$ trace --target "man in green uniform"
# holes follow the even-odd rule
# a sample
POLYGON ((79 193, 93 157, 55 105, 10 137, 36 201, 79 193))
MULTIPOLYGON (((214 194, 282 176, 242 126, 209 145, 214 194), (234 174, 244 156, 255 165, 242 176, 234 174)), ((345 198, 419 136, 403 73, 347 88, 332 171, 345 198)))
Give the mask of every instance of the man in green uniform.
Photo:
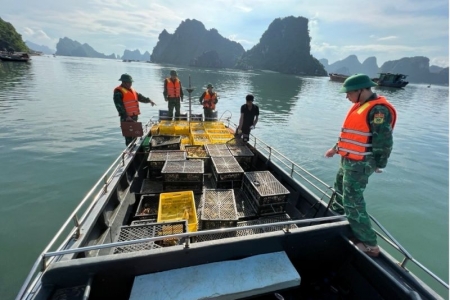
POLYGON ((170 70, 170 77, 166 78, 164 82, 164 89, 163 93, 165 101, 168 102, 168 116, 171 120, 173 116, 173 111, 175 108, 175 120, 179 119, 180 115, 180 100, 182 103, 184 97, 181 82, 178 78, 177 72, 174 70, 170 70))
MULTIPOLYGON (((125 73, 121 75, 120 81, 123 83, 119 86, 114 89, 113 99, 120 118, 120 122, 137 122, 139 113, 140 114, 138 102, 149 103, 153 106, 156 104, 153 101, 139 93, 138 93, 131 87, 133 80, 130 75, 125 73)), ((129 145, 134 138, 132 137, 125 137, 125 142, 127 146, 129 145)))
POLYGON ((366 205, 363 194, 370 176, 374 173, 381 173, 387 162, 393 147, 393 130, 396 120, 396 110, 385 98, 372 92, 371 87, 376 86, 366 74, 356 74, 346 79, 340 92, 346 93, 347 97, 353 104, 348 113, 343 125, 339 139, 335 146, 325 153, 325 157, 333 157, 336 153, 341 155, 341 164, 335 180, 335 189, 338 195, 330 207, 335 211, 341 214, 345 213, 355 237, 356 246, 370 256, 378 256, 380 250, 377 244, 376 234, 372 227, 369 215, 366 210, 366 205))

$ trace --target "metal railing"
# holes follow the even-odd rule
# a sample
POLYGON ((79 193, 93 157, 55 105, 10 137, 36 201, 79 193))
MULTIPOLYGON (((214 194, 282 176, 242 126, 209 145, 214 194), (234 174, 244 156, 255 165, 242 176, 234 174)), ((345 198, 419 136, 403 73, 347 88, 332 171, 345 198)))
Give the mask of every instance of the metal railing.
MULTIPOLYGON (((53 259, 61 255, 132 244, 137 243, 156 241, 169 238, 167 236, 115 243, 98 245, 65 250, 59 250, 65 247, 73 236, 78 237, 81 227, 92 209, 97 202, 99 198, 107 192, 107 187, 121 167, 124 167, 125 162, 125 158, 130 158, 134 155, 135 139, 117 158, 86 195, 72 213, 40 255, 34 264, 19 292, 16 299, 22 299, 23 295, 27 294, 30 288, 31 280, 35 284, 42 273, 53 259), (68 226, 73 220, 75 225, 70 231, 70 233, 59 247, 57 251, 49 252, 64 231, 68 230, 68 226), (77 216, 90 199, 93 202, 86 208, 80 220, 77 216), (92 196, 97 189, 99 191, 93 199, 92 196), (36 274, 39 268, 41 266, 40 272, 36 274)), ((277 150, 251 134, 249 143, 263 155, 267 160, 282 168, 291 178, 300 180, 319 192, 321 200, 328 197, 328 206, 330 205, 330 201, 336 197, 337 193, 334 189, 318 178, 285 156, 277 150)), ((449 285, 411 256, 393 237, 373 216, 369 215, 372 220, 382 231, 387 237, 377 232, 378 237, 379 236, 400 253, 404 256, 401 265, 404 269, 407 262, 411 261, 422 270, 446 288, 449 289, 449 285)), ((333 220, 342 219, 343 215, 333 217, 308 219, 275 223, 277 226, 286 225, 288 230, 289 225, 294 224, 313 222, 319 222, 322 220, 333 220)), ((252 228, 261 228, 275 225, 273 224, 264 224, 244 227, 214 230, 220 233, 247 229, 252 228)), ((151 124, 156 122, 152 116, 149 122, 145 125, 144 136, 147 134, 151 124)), ((237 125, 232 122, 228 119, 223 120, 231 128, 237 128, 237 125)), ((211 234, 213 231, 196 232, 195 235, 211 234)), ((173 237, 187 237, 190 233, 173 235, 173 237)))
MULTIPOLYGON (((286 172, 294 179, 299 179, 320 193, 321 195, 320 199, 327 198, 328 200, 328 209, 336 196, 343 197, 330 186, 288 158, 272 147, 251 134, 249 143, 262 154, 265 155, 268 161, 274 163, 278 166, 283 167, 286 172)), ((369 216, 374 223, 381 229, 382 233, 375 231, 378 236, 385 241, 402 255, 403 255, 402 262, 399 264, 404 270, 408 261, 412 262, 429 276, 438 282, 448 290, 449 286, 448 284, 419 262, 386 230, 376 218, 369 214, 369 216)))

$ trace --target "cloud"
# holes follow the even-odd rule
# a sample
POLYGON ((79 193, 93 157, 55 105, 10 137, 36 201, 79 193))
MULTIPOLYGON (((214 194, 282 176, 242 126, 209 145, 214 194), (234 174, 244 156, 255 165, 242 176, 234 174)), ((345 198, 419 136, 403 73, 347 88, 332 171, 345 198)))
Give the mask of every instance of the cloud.
POLYGON ((388 36, 386 37, 378 38, 377 40, 379 41, 392 40, 399 38, 396 36, 388 36))

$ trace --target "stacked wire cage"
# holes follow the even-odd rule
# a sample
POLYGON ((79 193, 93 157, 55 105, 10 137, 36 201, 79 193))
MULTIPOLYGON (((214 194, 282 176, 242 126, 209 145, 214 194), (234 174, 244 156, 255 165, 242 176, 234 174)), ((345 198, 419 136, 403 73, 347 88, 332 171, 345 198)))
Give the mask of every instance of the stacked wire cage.
POLYGON ((239 218, 238 214, 233 189, 205 189, 202 196, 201 202, 200 225, 201 229, 204 230, 231 227, 236 227, 239 218))
POLYGON ((196 160, 203 161, 204 167, 204 172, 206 173, 210 173, 211 171, 211 158, 204 145, 187 145, 184 150, 186 151, 187 156, 187 160, 196 160))
POLYGON ((204 162, 200 160, 181 160, 179 161, 166 161, 162 170, 161 173, 163 177, 163 188, 165 192, 186 191, 190 190, 196 193, 201 193, 203 189, 204 177, 204 162))
POLYGON ((224 156, 220 157, 214 156, 210 152, 212 162, 213 184, 216 188, 223 189, 227 189, 240 188, 242 185, 242 180, 244 173, 244 171, 235 158, 230 154, 230 156, 224 156))
POLYGON ((159 175, 164 166, 167 161, 175 161, 186 160, 186 152, 179 150, 151 150, 147 159, 148 163, 149 171, 149 178, 153 175, 159 175))
POLYGON ((233 155, 244 170, 245 171, 250 171, 254 154, 246 145, 228 144, 227 145, 227 146, 231 154, 233 155))
POLYGON ((243 180, 243 190, 252 203, 259 216, 275 214, 285 212, 286 206, 288 202, 289 190, 284 187, 269 171, 257 171, 255 172, 245 172, 243 180))

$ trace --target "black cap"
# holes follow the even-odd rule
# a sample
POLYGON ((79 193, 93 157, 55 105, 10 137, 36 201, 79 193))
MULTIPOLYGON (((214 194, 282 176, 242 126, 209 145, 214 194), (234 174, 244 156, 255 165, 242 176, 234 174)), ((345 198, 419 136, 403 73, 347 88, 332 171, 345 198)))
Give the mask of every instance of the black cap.
POLYGON ((246 97, 246 101, 249 101, 253 102, 254 100, 254 96, 250 94, 249 93, 246 97))

